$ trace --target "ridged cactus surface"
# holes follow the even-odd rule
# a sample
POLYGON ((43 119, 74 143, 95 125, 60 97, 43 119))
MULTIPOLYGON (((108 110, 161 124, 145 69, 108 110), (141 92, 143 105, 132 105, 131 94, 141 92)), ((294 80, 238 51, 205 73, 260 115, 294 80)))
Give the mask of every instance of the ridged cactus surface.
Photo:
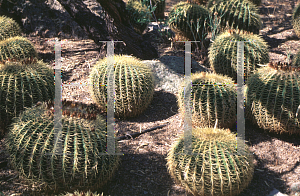
MULTIPOLYGON (((214 5, 215 5, 221 1, 227 2, 225 1, 231 1, 229 0, 208 0, 207 4, 207 8, 208 6, 209 8, 213 6, 214 5)), ((249 0, 247 1, 251 2, 257 6, 260 6, 261 4, 261 0, 249 0)))
MULTIPOLYGON (((193 127, 197 126, 202 127, 214 127, 217 119, 217 127, 224 128, 231 128, 236 122, 236 89, 234 83, 232 79, 228 77, 212 73, 207 73, 207 75, 203 72, 192 75, 192 83, 191 100, 190 104, 192 109, 192 123, 193 127)), ((184 87, 185 89, 184 82, 179 90, 178 98, 179 112, 184 116, 185 112, 184 87)))
POLYGON ((101 108, 106 109, 107 95, 107 75, 112 73, 114 70, 115 82, 115 116, 121 118, 128 118, 137 116, 144 112, 152 100, 154 91, 154 77, 151 69, 149 68, 138 59, 130 56, 116 55, 114 58, 114 62, 115 70, 111 69, 108 70, 107 62, 107 58, 101 60, 96 63, 90 75, 90 83, 94 84, 91 88, 90 92, 93 99, 101 108))
POLYGON ((22 65, 21 63, 17 62, 12 62, 0 65, 0 122, 7 126, 10 123, 12 118, 17 116, 27 107, 31 107, 39 101, 45 101, 54 99, 55 94, 54 91, 55 87, 54 84, 53 71, 40 61, 35 64, 22 65))
POLYGON ((298 4, 293 11, 292 20, 292 22, 293 28, 297 36, 300 37, 300 3, 298 3, 298 4))
POLYGON ((255 69, 259 67, 258 64, 265 64, 269 62, 269 51, 267 43, 263 40, 260 36, 256 35, 241 33, 232 33, 224 32, 216 37, 216 38, 209 48, 209 61, 212 68, 216 73, 223 74, 229 76, 233 78, 236 83, 237 79, 237 41, 247 41, 244 44, 244 76, 245 82, 255 70, 255 69))
POLYGON ((206 28, 208 27, 207 22, 209 18, 209 13, 208 9, 201 5, 186 3, 188 2, 180 2, 174 6, 170 12, 169 15, 168 23, 170 27, 175 33, 183 36, 189 39, 194 40, 200 40, 206 36, 206 28))
POLYGON ((238 29, 241 30, 252 32, 256 34, 258 34, 262 24, 261 19, 259 15, 258 9, 252 2, 245 0, 220 0, 215 2, 215 4, 209 3, 208 2, 208 6, 212 14, 216 14, 221 17, 221 22, 220 24, 222 28, 238 29))
POLYGON ((0 42, 0 64, 1 62, 10 61, 20 61, 27 62, 28 59, 37 57, 37 53, 35 49, 33 44, 26 38, 21 37, 19 36, 15 36, 17 37, 12 37, 4 40, 0 42))
POLYGON ((248 148, 247 143, 244 148, 240 150, 236 148, 237 142, 244 142, 239 138, 237 139, 235 134, 223 129, 203 128, 197 128, 192 130, 191 143, 192 145, 190 154, 185 150, 185 146, 189 146, 185 142, 183 135, 174 143, 169 152, 167 158, 167 165, 170 175, 174 178, 176 182, 182 185, 186 190, 194 195, 201 196, 237 196, 242 190, 246 188, 251 181, 253 176, 254 167, 253 162, 253 157, 248 148))
POLYGON ((21 36, 21 29, 17 22, 16 22, 12 19, 8 17, 4 16, 0 16, 0 41, 2 41, 8 38, 17 36, 21 36))
MULTIPOLYGON (((81 118, 71 115, 62 115, 61 122, 61 132, 58 131, 54 124, 54 115, 53 102, 47 103, 44 102, 26 110, 14 121, 7 136, 6 143, 7 151, 10 155, 10 162, 13 167, 17 171, 30 182, 39 182, 44 183, 49 188, 55 191, 61 190, 68 191, 80 190, 84 191, 97 189, 107 183, 112 177, 119 164, 119 155, 115 154, 107 154, 106 120, 99 115, 94 119, 81 118)), ((71 107, 63 105, 63 110, 68 112, 71 107)), ((118 145, 116 141, 115 145, 116 153, 118 153, 118 145)))
POLYGON ((252 75, 247 83, 246 98, 246 115, 252 122, 261 128, 271 132, 280 133, 296 134, 300 135, 300 67, 282 65, 278 65, 269 62, 268 67, 258 69, 256 73, 252 75))
POLYGON ((140 1, 134 1, 132 0, 127 3, 126 8, 130 15, 130 21, 132 25, 136 32, 142 34, 148 25, 150 21, 151 14, 146 5, 141 3, 140 1))
POLYGON ((299 68, 300 64, 300 49, 293 58, 292 63, 293 66, 298 66, 299 68))

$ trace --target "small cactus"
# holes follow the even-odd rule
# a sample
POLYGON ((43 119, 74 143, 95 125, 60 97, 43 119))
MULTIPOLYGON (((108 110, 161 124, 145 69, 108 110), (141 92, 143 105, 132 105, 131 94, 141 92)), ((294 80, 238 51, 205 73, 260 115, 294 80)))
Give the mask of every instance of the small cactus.
POLYGON ((225 32, 216 37, 216 38, 209 48, 209 61, 212 68, 216 73, 223 74, 233 78, 236 83, 237 79, 237 41, 244 41, 244 69, 245 77, 244 75, 245 82, 259 65, 257 64, 265 64, 269 62, 269 51, 267 43, 259 36, 254 34, 250 34, 247 32, 240 33, 230 32, 231 33, 225 32))
POLYGON ((103 196, 103 192, 101 195, 99 194, 96 193, 98 192, 93 193, 90 191, 86 192, 82 192, 76 191, 73 193, 69 193, 61 194, 58 196, 103 196))
POLYGON ((256 34, 258 34, 262 24, 261 19, 258 12, 258 8, 251 2, 246 0, 220 0, 215 2, 215 4, 211 3, 212 2, 208 3, 208 6, 210 10, 214 15, 216 14, 221 17, 221 22, 220 24, 223 29, 228 28, 233 29, 237 29, 252 32, 256 34))
POLYGON ((142 34, 147 27, 150 21, 151 14, 146 5, 142 4, 140 1, 136 1, 132 0, 127 3, 126 8, 128 12, 130 15, 130 21, 132 25, 136 32, 142 34))
POLYGON ((10 18, 5 16, 0 16, 0 41, 2 41, 8 38, 17 36, 21 36, 21 29, 17 22, 10 18))
POLYGON ((0 65, 0 122, 4 127, 10 123, 12 118, 17 116, 27 107, 31 107, 39 101, 45 101, 54 99, 55 93, 54 94, 55 85, 54 87, 53 71, 40 61, 35 64, 22 65, 21 63, 17 62, 12 62, 0 65))
MULTIPOLYGON (((192 75, 192 84, 191 101, 190 105, 192 106, 192 124, 194 128, 195 126, 202 127, 214 127, 217 120, 217 127, 224 128, 231 128, 236 122, 236 89, 234 83, 232 79, 228 77, 212 73, 201 72, 192 75)), ((179 110, 182 115, 186 114, 185 113, 184 94, 184 89, 186 89, 184 82, 179 91, 178 96, 178 100, 179 110)))
POLYGON ((183 134, 173 145, 167 156, 167 164, 168 170, 173 179, 179 184, 181 184, 186 190, 194 195, 201 196, 235 196, 248 186, 252 179, 254 170, 253 160, 253 156, 250 152, 247 144, 245 144, 245 148, 241 149, 237 148, 237 142, 244 144, 242 140, 234 134, 223 129, 203 128, 202 129, 198 127, 192 130, 191 140, 190 138, 191 145, 190 152, 184 149, 190 145, 184 143, 187 141, 183 134))
MULTIPOLYGON (((160 19, 164 19, 164 13, 166 5, 166 4, 165 0, 151 0, 152 9, 155 5, 155 12, 154 10, 155 17, 160 19)), ((149 9, 151 12, 150 0, 130 0, 133 1, 138 1, 146 5, 149 9)))
POLYGON ((295 33, 299 38, 300 36, 300 2, 295 8, 293 11, 292 20, 293 30, 294 28, 295 33))
MULTIPOLYGON (((19 117, 15 118, 6 139, 6 147, 7 151, 10 156, 9 160, 14 169, 22 176, 30 182, 44 183, 50 189, 56 191, 60 190, 69 191, 79 190, 84 191, 97 189, 105 184, 111 179, 119 164, 119 156, 116 154, 107 154, 106 120, 99 115, 94 119, 80 118, 82 117, 67 115, 62 115, 61 119, 61 132, 57 132, 57 127, 54 122, 54 102, 44 102, 31 108, 25 110, 19 117)), ((69 111, 70 106, 63 104, 63 111, 69 111)), ((117 141, 115 147, 117 154, 119 151, 117 141)))
MULTIPOLYGON (((21 37, 19 36, 15 36, 17 37, 12 37, 4 40, 0 42, 0 64, 1 62, 3 63, 7 61, 19 61, 25 63, 27 63, 29 59, 33 59, 37 58, 37 53, 32 43, 26 38, 21 37)), ((29 62, 31 63, 33 61, 32 60, 29 62)))
POLYGON ((188 2, 179 2, 174 6, 170 12, 169 16, 168 23, 172 31, 176 32, 175 33, 185 37, 192 40, 200 40, 206 37, 206 31, 207 21, 209 17, 209 13, 208 9, 201 5, 186 3, 188 2))
POLYGON ((246 116, 255 124, 259 127, 268 131, 277 133, 300 134, 300 66, 289 66, 288 64, 278 63, 274 63, 270 62, 267 67, 259 68, 256 73, 251 76, 247 83, 246 94, 246 116))
POLYGON ((90 75, 90 83, 94 84, 90 89, 93 100, 102 108, 106 110, 107 94, 107 73, 113 71, 115 76, 115 116, 121 118, 128 118, 137 116, 145 111, 145 110, 151 102, 153 97, 154 89, 154 77, 152 72, 150 68, 149 68, 139 60, 134 57, 120 55, 116 55, 114 58, 114 64, 115 68, 108 71, 107 60, 106 58, 101 60, 97 62, 92 71, 90 75))

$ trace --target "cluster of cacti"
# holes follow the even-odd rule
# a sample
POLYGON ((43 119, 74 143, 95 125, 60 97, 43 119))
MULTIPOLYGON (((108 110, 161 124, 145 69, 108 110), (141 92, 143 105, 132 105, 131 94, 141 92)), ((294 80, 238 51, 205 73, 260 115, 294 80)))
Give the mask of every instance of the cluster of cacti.
POLYGON ((208 9, 201 5, 186 3, 188 2, 180 2, 174 6, 170 12, 169 15, 168 23, 172 31, 188 39, 195 40, 201 40, 205 38, 206 34, 206 28, 208 27, 207 22, 209 18, 209 13, 208 9))
POLYGON ((194 195, 201 196, 215 195, 232 196, 238 195, 242 190, 246 188, 252 179, 254 169, 253 160, 253 156, 250 152, 246 143, 244 147, 242 146, 238 146, 239 143, 245 144, 242 140, 234 134, 223 129, 203 128, 196 128, 192 130, 191 140, 185 139, 184 134, 175 142, 168 154, 167 159, 167 164, 168 170, 172 177, 187 190, 194 195), (188 147, 190 147, 190 152, 188 151, 188 147), (189 144, 184 142, 191 142, 189 144))
POLYGON ((252 32, 256 34, 258 34, 262 24, 261 19, 258 12, 258 8, 251 2, 246 0, 221 0, 217 1, 212 1, 208 3, 208 6, 212 14, 215 15, 220 16, 221 18, 220 26, 224 29, 228 28, 231 29, 237 29, 252 32), (214 4, 211 2, 215 2, 214 4))
POLYGON ((39 101, 45 101, 54 99, 55 94, 54 90, 55 88, 54 84, 53 71, 40 61, 34 64, 23 65, 19 62, 11 62, 4 64, 0 64, 0 120, 1 124, 6 126, 10 123, 12 118, 18 116, 26 107, 30 107, 35 104, 39 101))
POLYGON ((279 133, 300 134, 300 70, 299 66, 290 66, 286 64, 269 63, 267 67, 259 68, 257 72, 250 77, 247 83, 246 98, 246 115, 252 122, 261 128, 272 132, 279 133))
POLYGON ((8 17, 4 16, 0 16, 0 41, 4 40, 8 38, 17 36, 21 36, 21 29, 17 22, 16 22, 12 19, 8 17))
POLYGON ((139 1, 131 0, 126 4, 126 8, 130 16, 130 21, 132 25, 136 32, 142 34, 147 27, 150 21, 151 13, 146 5, 142 3, 139 1))
POLYGON ((107 57, 97 62, 91 72, 90 77, 90 83, 93 84, 90 89, 91 95, 94 101, 102 108, 106 111, 107 95, 107 86, 108 74, 112 74, 114 70, 115 82, 115 116, 121 118, 127 118, 136 116, 144 112, 152 100, 154 92, 154 77, 151 69, 149 68, 138 59, 130 56, 116 55, 114 58, 114 67, 109 68, 107 62, 107 57))
POLYGON ((98 192, 93 193, 90 191, 86 192, 82 192, 76 191, 73 193, 69 193, 61 194, 58 196, 103 196, 103 192, 101 195, 99 194, 96 193, 98 192))
POLYGON ((257 64, 265 64, 269 62, 269 51, 267 43, 259 36, 254 34, 245 33, 228 32, 224 32, 216 37, 216 38, 209 48, 209 61, 212 68, 216 73, 224 74, 229 76, 233 78, 236 83, 237 79, 237 41, 244 41, 244 76, 245 82, 259 65, 257 64))
MULTIPOLYGON (((9 160, 13 168, 29 181, 34 182, 42 182, 49 188, 53 190, 60 190, 69 191, 80 190, 84 191, 97 189, 105 184, 111 179, 119 164, 119 155, 115 154, 108 154, 107 151, 106 121, 99 114, 95 120, 62 115, 60 119, 59 115, 57 120, 61 120, 61 130, 55 123, 54 102, 45 102, 38 104, 34 107, 27 109, 18 117, 14 119, 6 139, 6 147, 7 151, 10 155, 9 160)), ((116 153, 119 153, 117 142, 115 142, 116 153)), ((63 110, 68 110, 68 106, 63 105, 63 110)))
MULTIPOLYGON (((236 122, 237 117, 236 116, 236 100, 237 102, 236 93, 236 88, 232 79, 228 77, 212 73, 201 72, 199 73, 193 74, 191 78, 192 80, 191 101, 190 101, 192 116, 192 123, 193 127, 214 127, 217 120, 217 127, 224 128, 231 128, 236 122)), ((183 115, 185 114, 185 107, 184 93, 189 87, 184 86, 184 82, 179 90, 178 97, 179 112, 183 115)))
POLYGON ((293 28, 297 36, 300 37, 300 2, 295 8, 293 11, 292 20, 292 22, 293 28))
POLYGON ((7 61, 18 61, 26 64, 27 63, 31 62, 37 57, 37 53, 32 43, 26 38, 18 36, 16 36, 4 40, 0 42, 0 64, 1 62, 3 63, 7 61))

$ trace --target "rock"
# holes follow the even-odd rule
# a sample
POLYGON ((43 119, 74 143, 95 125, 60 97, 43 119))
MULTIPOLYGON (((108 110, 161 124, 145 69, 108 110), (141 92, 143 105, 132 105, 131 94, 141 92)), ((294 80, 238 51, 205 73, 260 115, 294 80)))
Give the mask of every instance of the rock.
POLYGON ((300 182, 298 182, 291 185, 291 192, 296 195, 296 192, 298 196, 299 195, 300 196, 300 182))
POLYGON ((289 196, 287 195, 282 193, 276 189, 273 189, 268 196, 289 196))

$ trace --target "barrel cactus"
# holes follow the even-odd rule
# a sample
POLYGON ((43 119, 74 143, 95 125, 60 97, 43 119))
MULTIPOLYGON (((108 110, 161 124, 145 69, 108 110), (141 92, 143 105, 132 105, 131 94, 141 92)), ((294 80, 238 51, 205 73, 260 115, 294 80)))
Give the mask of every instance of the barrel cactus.
MULTIPOLYGON (((212 73, 201 72, 192 75, 191 79, 192 79, 191 103, 192 111, 192 125, 202 127, 214 127, 217 119, 217 127, 226 128, 231 128, 236 122, 236 110, 237 112, 236 103, 237 99, 236 94, 236 88, 232 79, 228 77, 212 73)), ((184 87, 185 89, 184 82, 179 90, 178 97, 179 112, 183 115, 185 114, 184 91, 184 87)))
MULTIPOLYGON (((28 60, 31 59, 37 58, 37 53, 32 43, 26 38, 18 36, 14 37, 12 37, 4 40, 0 42, 0 62, 13 61, 19 61, 24 63, 28 62, 28 60)), ((30 63, 33 61, 31 60, 29 61, 30 63)))
POLYGON ((58 196, 103 196, 103 192, 101 195, 99 194, 96 193, 98 192, 93 193, 90 191, 86 192, 82 192, 76 191, 73 193, 69 193, 61 194, 58 196))
MULTIPOLYGON (((208 0, 207 4, 206 4, 208 8, 210 8, 215 5, 221 1, 231 1, 229 0, 208 0)), ((261 4, 261 0, 249 0, 247 1, 251 2, 257 6, 260 6, 261 4)))
POLYGON ((136 1, 132 0, 128 2, 126 6, 126 9, 130 15, 130 21, 132 25, 136 32, 142 34, 147 27, 150 21, 151 14, 147 6, 139 1, 136 1))
POLYGON ((292 63, 293 66, 300 66, 300 49, 293 58, 292 63))
MULTIPOLYGON (((71 104, 63 103, 61 121, 61 131, 58 130, 54 123, 54 110, 53 108, 54 102, 41 102, 31 108, 26 109, 20 116, 14 119, 6 139, 6 147, 11 165, 22 176, 30 182, 44 183, 47 188, 55 192, 63 190, 66 191, 72 191, 79 190, 84 191, 97 189, 105 184, 111 179, 119 164, 118 145, 115 143, 116 154, 108 154, 106 151, 107 146, 106 125, 106 120, 99 115, 94 118, 90 118, 91 113, 84 113, 85 108, 72 108, 71 104)), ((88 106, 81 104, 82 107, 88 106)))
POLYGON ((12 118, 17 116, 27 107, 31 107, 39 101, 45 101, 49 100, 54 99, 55 94, 54 89, 55 89, 53 76, 53 70, 47 67, 43 62, 40 61, 35 64, 22 65, 21 63, 17 62, 11 62, 4 64, 0 64, 0 123, 2 128, 7 126, 11 121, 12 118))
POLYGON ((201 5, 186 3, 188 2, 178 2, 172 9, 169 14, 169 16, 168 23, 172 31, 180 35, 192 40, 199 40, 204 39, 207 33, 206 32, 207 22, 209 18, 209 13, 208 9, 201 5))
POLYGON ((256 68, 258 68, 258 64, 265 64, 269 62, 269 51, 267 43, 263 40, 260 36, 247 33, 224 32, 216 37, 216 38, 209 48, 209 61, 212 68, 216 73, 224 74, 229 76, 233 78, 236 83, 237 79, 237 41, 244 41, 244 74, 245 81, 247 80, 256 68))
POLYGON ((4 40, 8 38, 17 36, 21 36, 21 29, 17 22, 15 21, 11 18, 4 16, 0 16, 0 41, 4 40))
POLYGON ((267 67, 259 68, 256 73, 252 75, 247 83, 246 94, 246 115, 255 125, 270 132, 280 133, 296 134, 300 135, 300 66, 290 66, 285 64, 269 63, 267 67))
POLYGON ((111 73, 114 71, 115 81, 115 116, 121 118, 128 118, 137 116, 144 112, 152 100, 154 92, 154 77, 151 69, 149 68, 138 59, 134 57, 121 55, 115 55, 114 58, 114 62, 115 70, 111 69, 108 71, 107 60, 106 58, 101 60, 96 63, 90 75, 90 83, 93 84, 90 89, 93 100, 102 108, 106 111, 107 93, 107 73, 111 73))
POLYGON ((295 8, 293 11, 292 20, 292 22, 293 28, 297 36, 300 37, 300 2, 295 8))
POLYGON ((167 165, 170 175, 174 178, 177 183, 182 185, 186 190, 194 195, 201 196, 212 196, 216 195, 229 196, 233 196, 237 195, 248 186, 252 179, 254 170, 253 156, 250 152, 247 144, 241 150, 237 148, 237 142, 243 142, 238 136, 223 129, 203 128, 198 128, 192 129, 191 144, 192 144, 191 153, 185 152, 185 146, 190 145, 184 143, 185 141, 183 134, 173 145, 167 156, 167 165))
POLYGON ((218 1, 213 1, 209 3, 208 2, 208 6, 210 10, 213 14, 221 17, 221 21, 220 25, 224 30, 224 28, 237 29, 252 32, 256 34, 258 34, 262 24, 261 19, 259 15, 257 6, 256 6, 251 2, 247 0, 216 0, 218 1), (215 2, 214 5, 212 2, 215 2))

